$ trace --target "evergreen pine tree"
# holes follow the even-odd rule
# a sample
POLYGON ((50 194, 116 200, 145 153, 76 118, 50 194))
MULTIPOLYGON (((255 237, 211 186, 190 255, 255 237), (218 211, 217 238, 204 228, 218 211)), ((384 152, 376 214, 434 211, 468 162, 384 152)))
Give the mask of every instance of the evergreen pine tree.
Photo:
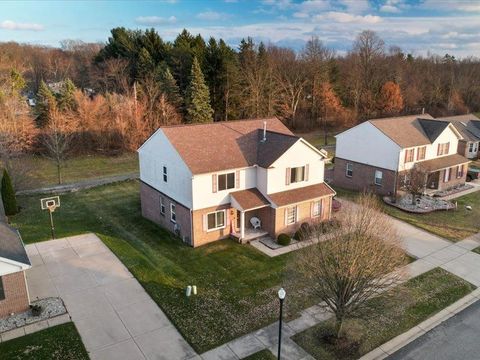
POLYGON ((76 88, 74 84, 71 80, 67 78, 63 83, 61 91, 59 95, 58 102, 59 108, 63 111, 68 110, 72 110, 76 109, 77 103, 76 105, 75 94, 76 88))
POLYGON ((177 108, 177 109, 181 107, 183 101, 180 94, 180 90, 175 79, 172 74, 168 66, 165 70, 161 71, 159 77, 160 85, 162 92, 166 94, 167 99, 170 104, 177 108))
POLYGON ((45 127, 49 123, 50 117, 51 112, 55 109, 57 105, 55 97, 43 80, 42 80, 40 84, 39 89, 37 95, 37 103, 35 107, 36 122, 39 127, 45 127))
POLYGON ((208 86, 207 86, 197 58, 195 56, 191 71, 191 78, 190 83, 187 89, 186 98, 187 122, 194 123, 201 123, 212 122, 213 110, 210 103, 210 98, 208 86))
POLYGON ((18 208, 16 200, 15 192, 12 184, 11 179, 6 169, 4 169, 1 184, 1 193, 4 209, 7 216, 15 215, 18 211, 18 208))
POLYGON ((149 74, 151 74, 154 69, 154 62, 150 54, 146 48, 142 47, 140 51, 139 51, 137 67, 136 76, 137 74, 137 79, 142 79, 146 78, 149 74))

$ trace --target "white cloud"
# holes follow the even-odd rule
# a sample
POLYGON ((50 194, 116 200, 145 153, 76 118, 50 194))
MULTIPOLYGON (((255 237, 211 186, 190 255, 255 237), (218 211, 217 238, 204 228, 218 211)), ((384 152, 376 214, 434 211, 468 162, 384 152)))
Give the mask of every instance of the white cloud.
POLYGON ((327 0, 307 0, 297 5, 300 12, 308 13, 324 11, 325 10, 330 9, 330 2, 327 0))
POLYGON ((34 23, 18 23, 10 20, 6 20, 2 22, 0 22, 0 29, 11 30, 22 30, 39 31, 44 30, 44 26, 40 24, 34 23))
POLYGON ((137 24, 153 26, 158 25, 170 24, 174 24, 177 20, 175 16, 171 16, 167 18, 156 16, 140 16, 142 17, 137 17, 135 20, 137 24))
POLYGON ((360 15, 353 15, 348 13, 342 12, 329 12, 322 14, 318 15, 313 18, 317 21, 321 21, 327 19, 333 20, 333 21, 341 23, 369 24, 374 24, 378 23, 382 21, 381 17, 369 14, 364 16, 360 15))
POLYGON ((382 6, 381 6, 379 10, 382 12, 394 13, 398 13, 402 11, 397 7, 393 5, 390 5, 386 4, 382 6))
POLYGON ((359 14, 364 13, 370 10, 370 5, 368 1, 369 0, 339 0, 339 3, 345 7, 347 12, 355 14, 359 14))
POLYGON ((294 14, 293 12, 293 17, 296 18, 302 19, 303 18, 308 18, 309 16, 310 15, 304 12, 295 12, 294 14))
POLYGON ((281 10, 284 10, 289 8, 293 5, 291 0, 262 0, 262 4, 266 5, 270 5, 275 7, 281 10))
POLYGON ((232 16, 229 14, 216 12, 214 11, 207 11, 197 14, 196 16, 198 19, 207 21, 224 20, 232 16))
POLYGON ((420 8, 431 9, 446 11, 452 11, 473 12, 480 12, 480 2, 476 0, 466 0, 446 1, 430 0, 426 0, 420 4, 420 8))

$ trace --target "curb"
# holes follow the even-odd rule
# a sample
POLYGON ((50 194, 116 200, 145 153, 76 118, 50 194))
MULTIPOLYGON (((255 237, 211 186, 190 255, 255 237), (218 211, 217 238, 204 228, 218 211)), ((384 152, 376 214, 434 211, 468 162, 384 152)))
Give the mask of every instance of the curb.
POLYGON ((360 360, 380 360, 386 358, 434 328, 457 314, 480 299, 480 287, 459 300, 404 333, 399 335, 371 351, 360 358, 360 360))

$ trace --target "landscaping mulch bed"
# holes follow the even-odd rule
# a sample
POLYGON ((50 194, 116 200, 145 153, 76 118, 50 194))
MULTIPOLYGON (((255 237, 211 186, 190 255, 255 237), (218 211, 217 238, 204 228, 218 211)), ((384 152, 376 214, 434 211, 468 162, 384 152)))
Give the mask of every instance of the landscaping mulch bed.
POLYGON ((439 199, 427 196, 422 196, 417 198, 414 205, 412 202, 412 196, 409 194, 398 199, 394 202, 392 198, 388 196, 383 197, 383 201, 387 204, 407 212, 423 214, 441 210, 452 210, 456 208, 455 204, 449 201, 439 199))

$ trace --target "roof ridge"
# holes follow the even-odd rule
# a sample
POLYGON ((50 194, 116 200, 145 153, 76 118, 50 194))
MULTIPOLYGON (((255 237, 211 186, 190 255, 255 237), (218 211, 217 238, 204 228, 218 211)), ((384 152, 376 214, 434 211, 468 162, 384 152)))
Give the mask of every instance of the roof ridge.
POLYGON ((204 123, 186 123, 170 125, 160 126, 161 129, 168 128, 190 127, 194 126, 211 125, 225 125, 231 123, 248 122, 252 121, 267 120, 277 120, 281 122, 282 121, 275 116, 274 117, 258 118, 248 118, 231 120, 217 121, 210 122, 204 123))
POLYGON ((426 113, 422 113, 424 114, 414 114, 409 115, 393 116, 389 117, 379 118, 368 119, 367 121, 371 121, 386 120, 396 119, 412 117, 421 118, 422 115, 424 115, 429 116, 433 118, 430 114, 426 113))

